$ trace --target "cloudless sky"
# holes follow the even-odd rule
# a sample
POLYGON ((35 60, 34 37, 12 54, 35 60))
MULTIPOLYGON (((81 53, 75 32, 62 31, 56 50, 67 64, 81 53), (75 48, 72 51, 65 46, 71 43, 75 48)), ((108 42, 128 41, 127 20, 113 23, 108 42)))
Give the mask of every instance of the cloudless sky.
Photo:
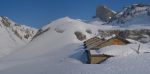
POLYGON ((150 0, 0 0, 0 16, 6 16, 18 23, 28 25, 37 28, 39 28, 49 23, 54 20, 67 16, 72 17, 70 18, 81 19, 90 19, 95 15, 96 7, 96 6, 101 5, 105 5, 112 9, 116 11, 120 11, 122 8, 123 7, 132 4, 139 3, 150 4, 150 0))

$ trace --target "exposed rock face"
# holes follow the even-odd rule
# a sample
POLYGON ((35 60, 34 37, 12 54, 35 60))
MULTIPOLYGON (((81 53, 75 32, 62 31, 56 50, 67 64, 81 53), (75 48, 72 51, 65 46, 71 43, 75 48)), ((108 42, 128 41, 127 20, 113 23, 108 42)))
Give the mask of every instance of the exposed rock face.
POLYGON ((17 48, 23 47, 25 45, 31 41, 32 37, 36 34, 37 30, 38 29, 33 28, 23 25, 17 23, 8 18, 9 17, 0 16, 0 57, 3 57, 9 54, 15 50, 17 48))
POLYGON ((92 31, 89 29, 88 29, 85 31, 89 34, 92 34, 92 31))
POLYGON ((10 27, 10 23, 11 24, 7 18, 5 17, 0 17, 2 18, 1 22, 5 25, 3 26, 10 27))
POLYGON ((0 16, 0 24, 1 28, 4 28, 8 31, 13 32, 16 36, 22 40, 30 41, 35 34, 36 34, 37 30, 37 29, 29 27, 24 25, 18 24, 14 22, 8 18, 3 16, 0 16))
POLYGON ((137 30, 99 30, 99 32, 100 36, 104 38, 108 36, 110 36, 114 34, 121 36, 121 37, 131 39, 136 40, 143 43, 146 43, 150 41, 150 29, 141 29, 137 30))
POLYGON ((35 35, 33 36, 32 40, 39 36, 39 35, 43 34, 49 30, 50 30, 50 27, 48 27, 48 28, 44 30, 40 29, 39 29, 35 35))
POLYGON ((81 41, 86 39, 86 34, 85 36, 82 32, 76 31, 74 34, 76 35, 77 39, 81 41))
POLYGON ((107 6, 100 5, 102 6, 98 6, 96 10, 96 16, 94 17, 98 18, 102 19, 101 20, 106 22, 110 20, 115 14, 115 12, 114 12, 106 7, 107 6))

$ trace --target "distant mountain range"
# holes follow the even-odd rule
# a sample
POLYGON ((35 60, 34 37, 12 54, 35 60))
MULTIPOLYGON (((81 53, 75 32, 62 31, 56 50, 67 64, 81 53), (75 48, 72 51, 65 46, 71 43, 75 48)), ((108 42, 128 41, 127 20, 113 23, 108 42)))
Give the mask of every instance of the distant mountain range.
POLYGON ((123 27, 127 27, 135 25, 143 25, 147 26, 150 25, 149 22, 150 24, 149 18, 150 20, 150 5, 140 4, 134 4, 127 6, 123 8, 120 12, 116 12, 112 10, 105 6, 101 6, 97 7, 96 16, 95 18, 99 18, 101 21, 105 22, 106 25, 109 25, 107 24, 111 25, 123 27))

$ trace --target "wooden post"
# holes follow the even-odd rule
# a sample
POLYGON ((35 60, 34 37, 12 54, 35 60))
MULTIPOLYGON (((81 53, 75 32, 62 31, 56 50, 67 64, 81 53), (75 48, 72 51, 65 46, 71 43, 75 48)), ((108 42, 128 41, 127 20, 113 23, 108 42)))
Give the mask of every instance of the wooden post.
POLYGON ((137 52, 139 55, 140 51, 139 53, 140 49, 140 44, 139 44, 137 52))

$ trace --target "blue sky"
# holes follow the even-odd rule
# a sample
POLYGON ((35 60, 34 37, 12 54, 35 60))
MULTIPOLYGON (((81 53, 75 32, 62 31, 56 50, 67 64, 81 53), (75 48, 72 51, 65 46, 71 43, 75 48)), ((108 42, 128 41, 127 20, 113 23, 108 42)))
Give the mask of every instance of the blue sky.
POLYGON ((39 28, 47 24, 56 19, 61 18, 67 16, 71 17, 72 18, 87 19, 91 19, 91 17, 95 15, 95 12, 96 6, 101 5, 106 5, 110 8, 114 10, 118 11, 122 9, 122 7, 126 6, 130 4, 139 3, 143 3, 150 4, 150 0, 0 0, 0 16, 6 16, 13 20, 17 22, 17 23, 24 24, 37 28, 39 28))

